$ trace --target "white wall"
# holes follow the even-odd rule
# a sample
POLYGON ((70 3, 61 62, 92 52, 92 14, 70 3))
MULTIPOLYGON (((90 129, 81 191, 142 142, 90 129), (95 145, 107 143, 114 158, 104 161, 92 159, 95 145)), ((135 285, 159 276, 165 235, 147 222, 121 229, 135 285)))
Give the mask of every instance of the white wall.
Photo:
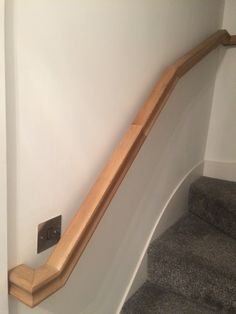
MULTIPOLYGON (((215 161, 228 164, 227 167, 233 167, 236 171, 236 147, 235 143, 236 127, 235 116, 236 118, 236 64, 235 60, 236 56, 236 48, 229 48, 227 49, 221 49, 220 62, 215 87, 212 111, 207 145, 206 154, 206 159, 210 161, 215 161)), ((232 35, 236 34, 236 0, 226 0, 223 21, 223 28, 226 28, 232 35)), ((217 167, 221 167, 219 163, 211 166, 217 167)), ((212 172, 213 175, 218 173, 212 172)), ((223 164, 222 167, 226 167, 223 164)))
MULTIPOLYGON (((105 161, 152 88, 164 67, 219 28, 224 1, 210 0, 167 0, 87 1, 8 0, 6 9, 7 55, 7 96, 9 203, 9 268, 21 263, 37 265, 45 259, 49 252, 36 256, 36 228, 39 223, 61 213, 66 227, 105 161)), ((66 287, 33 310, 29 309, 12 299, 10 303, 10 314, 76 314, 114 314, 124 294, 151 230, 170 194, 189 170, 203 160, 218 52, 214 51, 181 81, 131 169, 66 287)))
POLYGON ((234 161, 230 162, 220 161, 209 160, 205 160, 204 165, 204 169, 203 174, 210 177, 217 178, 225 180, 236 181, 236 162, 234 161))
MULTIPOLYGON (((124 300, 128 300, 148 278, 147 269, 147 260, 148 262, 147 250, 150 244, 154 239, 158 237, 168 229, 172 225, 180 219, 180 217, 186 213, 188 209, 188 194, 191 183, 198 179, 203 173, 204 161, 192 168, 183 178, 178 184, 173 191, 170 196, 163 208, 155 224, 150 232, 149 238, 146 242, 146 246, 145 246, 135 269, 134 268, 133 276, 128 287, 127 288, 127 292, 124 296, 124 300)), ((121 302, 120 308, 122 308, 124 302, 121 302)))
POLYGON ((0 313, 7 314, 8 312, 8 295, 7 272, 7 187, 6 172, 7 168, 6 159, 6 112, 5 89, 5 32, 4 21, 5 1, 0 0, 0 218, 0 283, 0 313))

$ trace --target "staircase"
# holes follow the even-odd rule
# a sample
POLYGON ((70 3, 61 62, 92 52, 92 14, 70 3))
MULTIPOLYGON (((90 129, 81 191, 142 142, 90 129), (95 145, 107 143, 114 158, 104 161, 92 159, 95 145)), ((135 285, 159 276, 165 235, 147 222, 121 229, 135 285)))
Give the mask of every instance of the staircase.
POLYGON ((122 314, 181 314, 236 313, 236 183, 207 177, 201 177, 190 186, 189 197, 189 212, 159 238, 152 243, 148 250, 148 280, 125 304, 122 310, 122 314))

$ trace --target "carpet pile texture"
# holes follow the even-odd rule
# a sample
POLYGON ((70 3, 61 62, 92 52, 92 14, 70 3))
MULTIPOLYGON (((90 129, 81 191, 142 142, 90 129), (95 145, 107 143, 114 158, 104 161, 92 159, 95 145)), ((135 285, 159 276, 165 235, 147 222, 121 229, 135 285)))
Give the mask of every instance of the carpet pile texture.
POLYGON ((121 314, 181 314, 236 313, 236 183, 207 177, 201 177, 191 185, 189 193, 189 212, 157 239, 152 242, 148 250, 148 281, 124 304, 121 314))

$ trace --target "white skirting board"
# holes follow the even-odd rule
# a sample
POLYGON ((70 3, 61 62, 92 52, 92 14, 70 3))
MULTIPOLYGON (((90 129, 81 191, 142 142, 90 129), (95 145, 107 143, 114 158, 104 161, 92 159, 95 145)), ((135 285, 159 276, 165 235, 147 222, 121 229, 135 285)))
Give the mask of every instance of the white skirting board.
MULTIPOLYGON (((162 214, 157 223, 154 234, 152 239, 156 238, 162 234, 167 228, 177 221, 184 212, 187 206, 187 202, 188 190, 191 183, 195 180, 197 176, 202 175, 227 180, 236 181, 236 162, 231 162, 211 161, 207 160, 195 167, 186 175, 173 192, 168 202, 163 210, 162 214)), ((147 277, 147 258, 146 253, 142 259, 141 264, 139 261, 138 269, 134 275, 135 277, 130 288, 126 298, 127 299, 134 294, 137 289, 143 284, 147 277)))
POLYGON ((187 210, 188 195, 189 187, 193 181, 194 181, 203 174, 203 164, 205 163, 201 162, 191 169, 182 179, 171 194, 155 224, 154 228, 150 231, 150 235, 143 250, 135 269, 132 277, 125 293, 116 314, 120 313, 124 302, 144 283, 147 277, 146 266, 146 261, 147 259, 146 252, 149 245, 153 239, 161 235, 164 231, 178 220, 187 210))
POLYGON ((207 176, 222 179, 232 181, 236 181, 236 161, 218 161, 206 160, 204 163, 204 175, 207 176))

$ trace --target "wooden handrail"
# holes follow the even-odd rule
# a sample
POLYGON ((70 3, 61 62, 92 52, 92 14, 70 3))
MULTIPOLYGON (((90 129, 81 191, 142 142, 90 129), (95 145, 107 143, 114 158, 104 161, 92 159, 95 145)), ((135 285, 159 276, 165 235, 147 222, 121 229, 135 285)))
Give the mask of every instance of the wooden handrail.
POLYGON ((227 46, 236 45, 236 35, 232 35, 234 36, 231 36, 229 41, 226 43, 225 44, 226 46, 229 45, 227 46))
POLYGON ((180 78, 204 57, 219 45, 236 45, 236 36, 230 36, 226 30, 219 30, 192 50, 179 59, 165 70, 151 95, 139 112, 118 146, 113 153, 109 161, 85 199, 74 218, 45 264, 36 269, 30 267, 25 265, 20 265, 9 271, 9 293, 14 296, 19 300, 31 307, 35 306, 59 289, 63 287, 73 270, 108 206, 146 138, 174 88, 180 78))

